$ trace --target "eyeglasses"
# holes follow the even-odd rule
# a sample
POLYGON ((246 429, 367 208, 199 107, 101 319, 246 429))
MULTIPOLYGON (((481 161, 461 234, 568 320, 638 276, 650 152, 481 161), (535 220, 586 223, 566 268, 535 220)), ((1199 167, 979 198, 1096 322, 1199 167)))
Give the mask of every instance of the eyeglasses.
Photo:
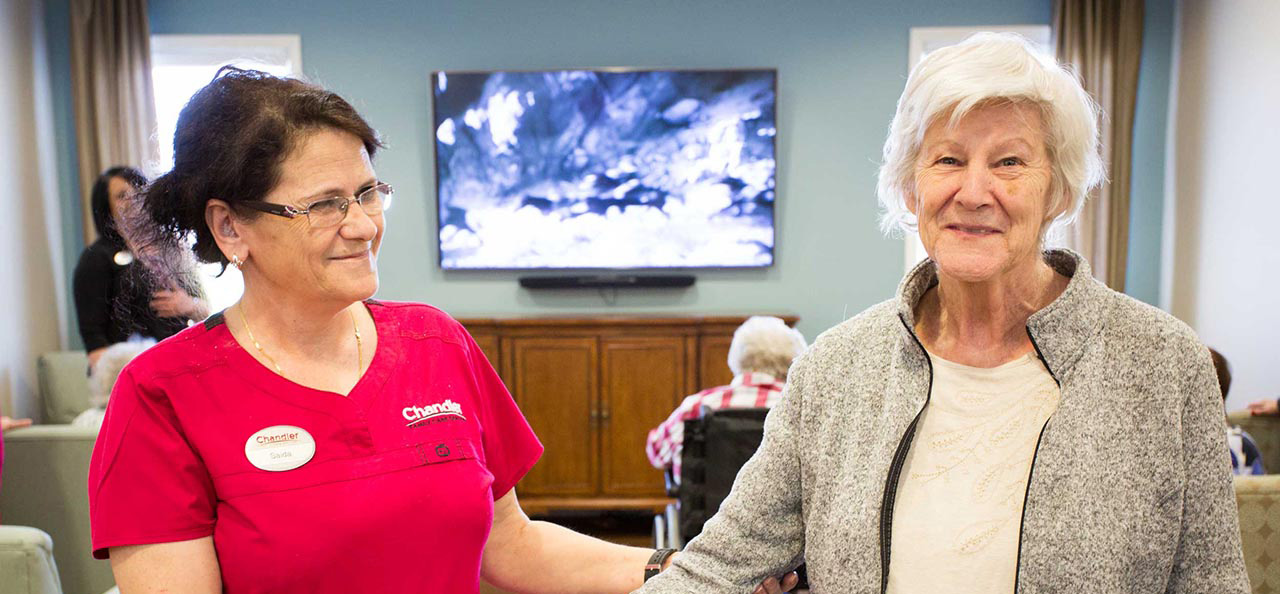
POLYGON ((353 197, 332 197, 312 202, 303 209, 299 209, 286 205, 263 201, 239 201, 234 203, 251 209, 292 219, 301 216, 306 216, 311 227, 316 228, 330 227, 341 223, 345 218, 352 202, 357 203, 368 216, 377 216, 390 207, 394 190, 389 184, 380 182, 359 192, 353 197))

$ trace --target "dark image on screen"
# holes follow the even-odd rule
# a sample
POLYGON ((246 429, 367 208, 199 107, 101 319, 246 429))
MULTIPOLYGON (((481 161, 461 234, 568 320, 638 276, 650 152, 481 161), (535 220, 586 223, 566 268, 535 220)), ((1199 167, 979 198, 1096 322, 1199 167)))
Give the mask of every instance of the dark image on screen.
POLYGON ((568 269, 756 267, 772 265, 774 248, 776 76, 774 70, 624 71, 569 70, 534 72, 437 73, 433 76, 440 257, 444 269, 568 269))

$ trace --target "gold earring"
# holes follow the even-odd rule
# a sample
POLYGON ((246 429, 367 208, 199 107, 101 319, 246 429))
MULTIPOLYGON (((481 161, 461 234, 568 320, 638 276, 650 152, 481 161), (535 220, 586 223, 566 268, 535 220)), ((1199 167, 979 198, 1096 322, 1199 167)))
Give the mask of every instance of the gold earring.
POLYGON ((238 255, 231 255, 231 263, 238 269, 242 269, 244 262, 238 255))

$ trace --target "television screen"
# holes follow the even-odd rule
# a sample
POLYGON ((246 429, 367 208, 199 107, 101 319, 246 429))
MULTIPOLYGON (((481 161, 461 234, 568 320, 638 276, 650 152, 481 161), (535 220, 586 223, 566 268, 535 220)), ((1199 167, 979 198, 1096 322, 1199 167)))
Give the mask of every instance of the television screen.
POLYGON ((770 266, 774 256, 776 71, 771 70, 564 70, 529 72, 436 72, 433 77, 440 262, 443 269, 624 269, 770 266))

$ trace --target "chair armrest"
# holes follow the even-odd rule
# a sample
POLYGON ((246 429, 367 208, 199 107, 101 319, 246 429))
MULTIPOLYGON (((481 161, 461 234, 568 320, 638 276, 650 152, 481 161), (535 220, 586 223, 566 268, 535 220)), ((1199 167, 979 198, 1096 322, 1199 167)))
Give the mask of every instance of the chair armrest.
POLYGON ((33 442, 37 441, 52 442, 81 442, 88 441, 91 447, 99 432, 97 428, 73 426, 69 424, 36 424, 24 428, 11 430, 4 433, 4 437, 6 444, 17 442, 33 442))
POLYGON ((24 526, 4 525, 0 527, 0 594, 61 594, 61 588, 53 555, 53 544, 49 535, 38 529, 24 526))
POLYGON ((1231 424, 1239 426, 1253 438, 1258 448, 1266 473, 1277 473, 1280 469, 1280 416, 1252 416, 1246 411, 1237 411, 1228 414, 1228 420, 1231 424))

